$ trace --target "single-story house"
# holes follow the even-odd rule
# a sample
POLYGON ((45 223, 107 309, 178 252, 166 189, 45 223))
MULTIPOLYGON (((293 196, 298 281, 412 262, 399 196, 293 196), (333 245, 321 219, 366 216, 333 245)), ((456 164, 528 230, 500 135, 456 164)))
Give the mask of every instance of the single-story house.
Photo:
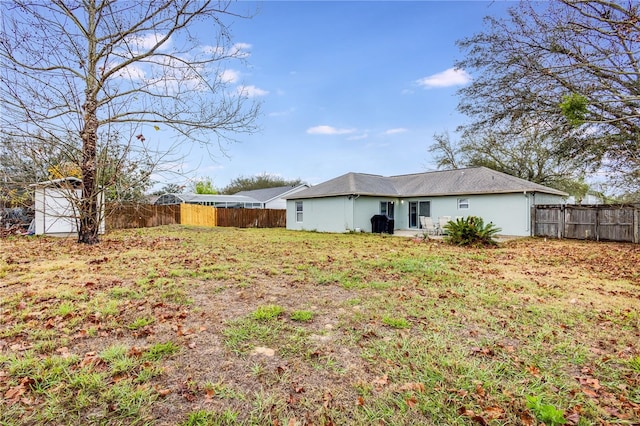
POLYGON ((285 186, 243 191, 233 194, 239 196, 247 196, 257 200, 263 204, 261 208, 270 209, 286 209, 286 197, 310 187, 306 184, 302 184, 295 186, 285 186))
POLYGON ((388 177, 359 173, 349 173, 287 196, 287 209, 286 228, 293 230, 313 230, 324 232, 372 231, 372 216, 385 215, 393 219, 395 230, 420 230, 421 216, 430 217, 436 221, 441 217, 452 218, 470 216, 478 216, 502 229, 501 235, 527 236, 531 234, 531 206, 538 204, 562 204, 568 195, 561 191, 531 182, 483 167, 429 172, 388 177))
MULTIPOLYGON (((78 233, 79 215, 76 206, 82 196, 82 180, 75 177, 67 177, 29 185, 35 189, 34 199, 35 203, 35 227, 34 231, 36 235, 70 236, 78 233)), ((101 215, 101 219, 99 227, 99 233, 103 234, 105 229, 104 214, 104 204, 101 200, 99 204, 101 215)), ((100 200, 104 199, 100 195, 100 200)))

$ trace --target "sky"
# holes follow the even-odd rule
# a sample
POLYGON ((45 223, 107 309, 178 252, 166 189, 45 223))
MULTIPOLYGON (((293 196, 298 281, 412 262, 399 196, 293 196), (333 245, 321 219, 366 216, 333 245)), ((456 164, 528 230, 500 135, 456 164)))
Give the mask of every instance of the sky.
POLYGON ((455 41, 483 30, 483 17, 504 15, 509 2, 459 1, 266 1, 260 3, 240 2, 239 7, 257 12, 252 19, 235 19, 228 22, 235 43, 239 43, 248 54, 246 65, 229 70, 261 105, 257 133, 230 135, 238 141, 225 146, 226 155, 192 147, 181 168, 192 178, 210 178, 218 189, 228 185, 232 179, 266 173, 286 179, 299 179, 314 185, 349 172, 369 173, 387 176, 415 173, 436 169, 428 150, 434 134, 447 131, 455 138, 455 128, 468 119, 456 111, 458 101, 457 90, 472 81, 474 75, 466 70, 456 70, 453 63, 463 55, 455 41))

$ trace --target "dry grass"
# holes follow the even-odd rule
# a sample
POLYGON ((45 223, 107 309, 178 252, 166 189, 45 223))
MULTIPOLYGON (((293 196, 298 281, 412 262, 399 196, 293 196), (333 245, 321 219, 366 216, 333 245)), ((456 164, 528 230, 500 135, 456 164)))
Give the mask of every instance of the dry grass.
POLYGON ((530 239, 511 241, 495 249, 461 249, 440 243, 374 235, 337 235, 277 230, 171 227, 111 233, 98 246, 84 247, 67 240, 10 237, 0 242, 0 424, 257 424, 436 424, 558 424, 637 424, 640 419, 640 251, 638 245, 530 239))

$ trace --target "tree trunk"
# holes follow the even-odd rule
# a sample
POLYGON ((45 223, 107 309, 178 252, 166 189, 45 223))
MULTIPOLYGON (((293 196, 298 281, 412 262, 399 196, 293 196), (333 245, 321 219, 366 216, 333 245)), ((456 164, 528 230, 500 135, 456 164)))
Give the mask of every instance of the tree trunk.
POLYGON ((80 215, 79 221, 78 242, 88 244, 94 244, 99 242, 98 237, 100 218, 100 212, 98 209, 96 185, 96 148, 98 121, 96 114, 95 100, 88 100, 85 104, 84 128, 81 132, 81 136, 83 145, 83 157, 81 166, 83 185, 79 211, 80 215))
POLYGON ((95 244, 99 242, 98 235, 101 213, 98 209, 97 196, 98 192, 96 184, 97 166, 97 133, 99 125, 97 115, 97 92, 98 82, 97 78, 96 35, 96 10, 94 2, 88 2, 88 34, 87 67, 83 124, 80 134, 82 141, 82 162, 81 167, 83 183, 82 196, 80 201, 79 215, 78 243, 95 244))

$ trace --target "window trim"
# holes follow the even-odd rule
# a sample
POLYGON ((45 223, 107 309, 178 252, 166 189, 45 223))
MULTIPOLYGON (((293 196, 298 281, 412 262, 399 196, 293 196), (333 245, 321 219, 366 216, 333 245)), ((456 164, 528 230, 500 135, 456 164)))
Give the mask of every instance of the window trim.
POLYGON ((457 201, 458 206, 458 210, 468 210, 470 207, 470 202, 469 198, 458 198, 457 201))
POLYGON ((298 223, 302 223, 303 221, 303 214, 304 212, 303 201, 296 201, 295 204, 296 222, 298 223))

